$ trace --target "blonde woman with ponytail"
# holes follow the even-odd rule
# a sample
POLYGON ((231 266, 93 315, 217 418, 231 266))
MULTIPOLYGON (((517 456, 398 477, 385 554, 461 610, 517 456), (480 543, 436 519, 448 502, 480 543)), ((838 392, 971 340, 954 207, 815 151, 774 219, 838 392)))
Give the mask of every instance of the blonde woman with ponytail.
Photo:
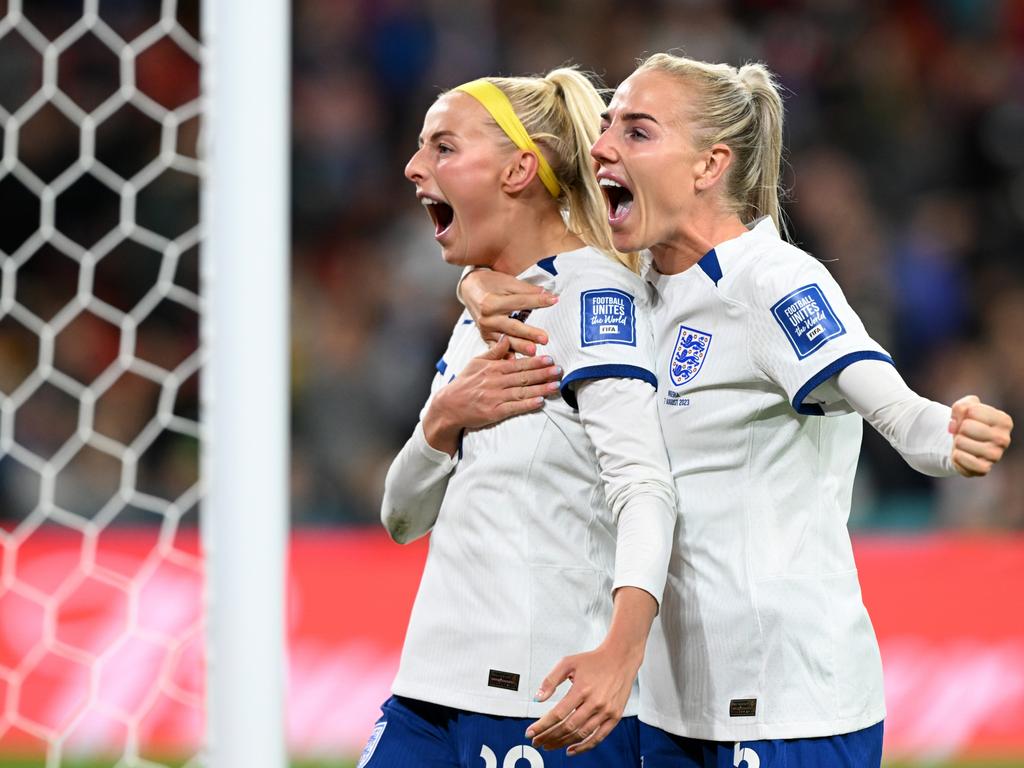
MULTIPOLYGON (((592 148, 614 246, 621 251, 650 251, 647 279, 652 286, 659 415, 681 506, 667 586, 640 675, 640 739, 644 768, 878 767, 881 761, 884 700, 879 649, 863 603, 846 526, 864 419, 879 431, 913 468, 931 476, 984 476, 1010 443, 1010 416, 968 395, 949 407, 915 395, 899 376, 890 357, 869 335, 824 265, 784 240, 779 202, 783 104, 771 73, 758 63, 737 68, 659 53, 647 59, 617 90, 602 118, 602 135, 592 148)), ((484 330, 531 338, 540 328, 478 309, 482 301, 511 309, 547 298, 489 272, 467 276, 462 292, 484 330)), ((547 746, 566 710, 557 707, 533 727, 535 746, 547 746)))
POLYGON ((440 95, 425 117, 419 148, 405 170, 428 214, 446 263, 487 268, 562 295, 560 302, 543 302, 532 314, 552 330, 536 356, 516 359, 506 339, 489 349, 466 314, 458 320, 413 435, 392 464, 386 480, 381 519, 394 540, 403 544, 430 533, 430 547, 392 690, 359 764, 377 768, 530 767, 572 765, 587 768, 639 766, 636 676, 665 582, 675 519, 674 490, 663 442, 646 439, 658 428, 648 288, 635 272, 636 259, 614 252, 589 151, 598 133, 603 100, 587 77, 568 67, 541 77, 484 78, 440 95), (568 703, 566 750, 544 754, 531 745, 525 729, 560 702, 568 703), (575 683, 556 692, 565 676, 575 683))

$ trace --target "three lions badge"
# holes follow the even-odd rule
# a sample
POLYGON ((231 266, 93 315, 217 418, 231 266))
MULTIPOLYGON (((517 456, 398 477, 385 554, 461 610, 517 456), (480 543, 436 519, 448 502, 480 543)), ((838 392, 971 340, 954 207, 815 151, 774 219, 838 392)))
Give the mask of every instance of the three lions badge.
POLYGON ((680 324, 680 326, 669 367, 670 381, 675 386, 681 386, 695 377, 701 369, 707 354, 712 339, 712 335, 680 324))

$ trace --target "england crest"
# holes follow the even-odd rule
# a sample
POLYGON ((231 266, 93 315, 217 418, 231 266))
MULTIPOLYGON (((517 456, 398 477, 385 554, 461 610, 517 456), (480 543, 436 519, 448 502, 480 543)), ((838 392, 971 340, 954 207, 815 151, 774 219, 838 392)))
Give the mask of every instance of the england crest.
POLYGON ((712 338, 711 334, 680 325, 676 343, 672 355, 670 366, 670 381, 676 386, 680 386, 694 378, 700 370, 706 357, 712 338))

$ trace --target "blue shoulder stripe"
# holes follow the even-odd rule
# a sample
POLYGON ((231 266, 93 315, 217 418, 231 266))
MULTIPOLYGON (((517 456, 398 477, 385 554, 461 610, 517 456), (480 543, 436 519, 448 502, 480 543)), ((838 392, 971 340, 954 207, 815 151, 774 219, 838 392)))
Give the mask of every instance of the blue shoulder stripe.
POLYGON ((577 369, 561 380, 561 394, 566 403, 575 410, 579 410, 574 390, 570 385, 583 380, 609 378, 628 378, 637 379, 647 382, 657 390, 657 379, 654 373, 647 369, 637 366, 625 364, 602 364, 577 369))
POLYGON ((797 413, 803 415, 824 416, 824 411, 818 404, 803 404, 804 399, 816 388, 851 364, 863 360, 877 360, 896 365, 890 356, 880 352, 863 350, 845 355, 832 362, 809 379, 797 392, 792 401, 792 406, 797 413))
POLYGON ((442 375, 444 374, 447 368, 447 364, 445 360, 442 356, 435 365, 436 370, 442 375))

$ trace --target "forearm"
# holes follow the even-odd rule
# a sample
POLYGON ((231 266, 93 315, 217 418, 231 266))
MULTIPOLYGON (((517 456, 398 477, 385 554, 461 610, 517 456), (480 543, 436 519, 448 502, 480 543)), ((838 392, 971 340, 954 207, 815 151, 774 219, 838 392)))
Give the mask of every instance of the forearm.
POLYGON ((659 604, 664 589, 677 515, 675 491, 658 419, 653 389, 646 383, 633 379, 600 379, 579 384, 576 393, 582 422, 595 448, 607 499, 617 526, 615 566, 612 589, 620 591, 624 587, 635 587, 645 591, 659 604))
POLYGON ((422 424, 418 424, 413 434, 392 463, 387 474, 381 512, 381 520, 392 539, 399 543, 408 543, 426 534, 435 522, 445 495, 449 477, 457 463, 449 456, 431 447, 424 437, 422 424))
POLYGON ((651 627, 658 610, 658 603, 650 593, 643 589, 626 586, 615 591, 612 621, 602 646, 637 669, 643 660, 647 641, 651 627))
POLYGON ((912 391, 892 365, 879 361, 866 360, 854 363, 843 370, 835 377, 835 386, 841 396, 873 427, 883 436, 911 467, 924 474, 936 477, 950 476, 957 474, 952 462, 953 439, 948 430, 951 412, 949 407, 920 396, 912 391))

